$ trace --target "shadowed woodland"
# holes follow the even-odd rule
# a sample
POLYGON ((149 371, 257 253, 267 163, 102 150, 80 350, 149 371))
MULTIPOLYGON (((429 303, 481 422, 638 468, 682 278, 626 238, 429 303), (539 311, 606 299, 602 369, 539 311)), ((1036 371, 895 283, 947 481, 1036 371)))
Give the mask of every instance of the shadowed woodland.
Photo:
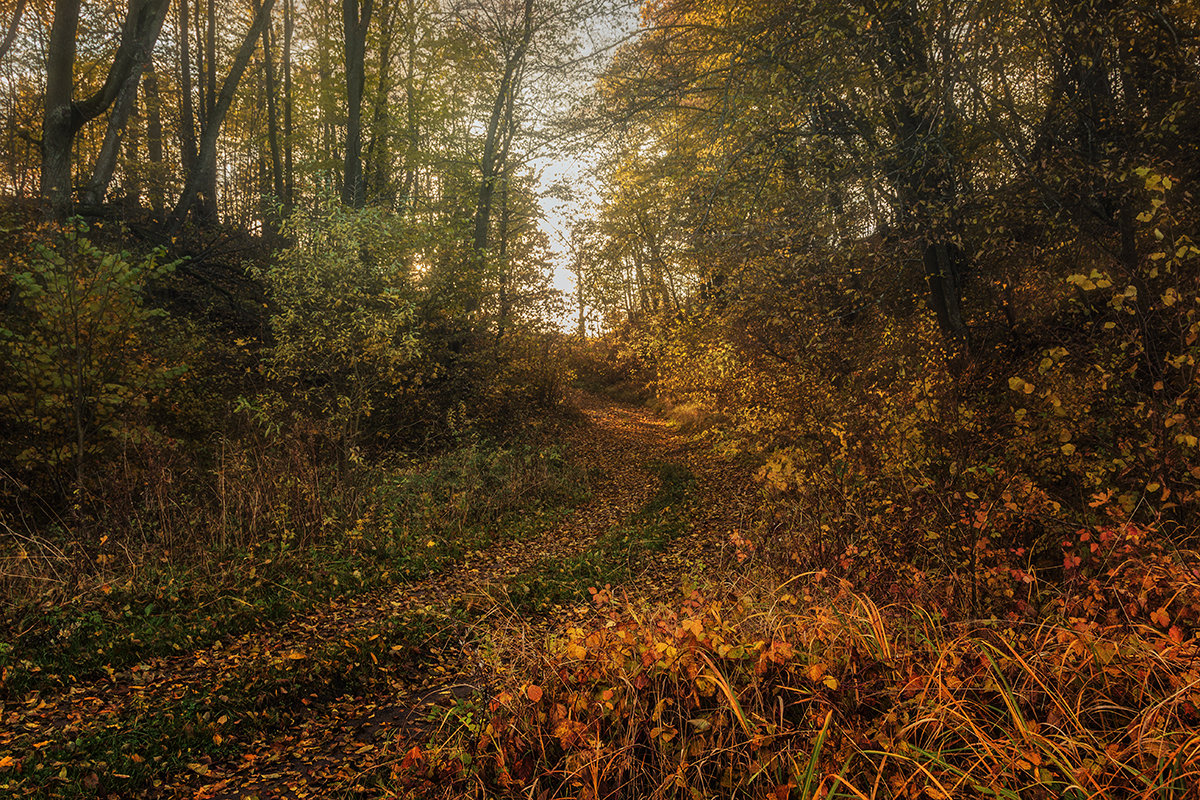
POLYGON ((1200 353, 1200 6, 1183 0, 644 0, 0 0, 0 796, 42 798, 765 798, 788 800, 1200 798, 1200 353))

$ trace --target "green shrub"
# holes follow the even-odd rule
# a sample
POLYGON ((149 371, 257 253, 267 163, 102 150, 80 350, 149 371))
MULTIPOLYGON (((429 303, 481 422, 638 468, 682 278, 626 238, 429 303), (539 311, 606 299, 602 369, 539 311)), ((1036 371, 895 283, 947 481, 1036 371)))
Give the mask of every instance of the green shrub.
POLYGON ((147 284, 173 271, 174 263, 161 263, 161 250, 139 259, 126 251, 110 252, 88 239, 88 227, 77 220, 36 240, 28 253, 16 259, 10 277, 14 315, 0 327, 0 375, 5 377, 0 395, 0 409, 13 429, 6 455, 28 474, 66 478, 63 468, 73 468, 74 489, 83 490, 90 463, 99 462, 122 444, 138 443, 156 435, 146 416, 152 405, 187 368, 159 354, 151 344, 166 312, 146 304, 147 284))

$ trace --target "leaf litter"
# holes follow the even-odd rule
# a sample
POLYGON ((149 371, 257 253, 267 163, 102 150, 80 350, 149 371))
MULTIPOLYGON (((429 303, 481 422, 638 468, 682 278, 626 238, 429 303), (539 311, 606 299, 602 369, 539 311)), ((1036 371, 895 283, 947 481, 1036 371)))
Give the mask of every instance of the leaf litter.
MULTIPOLYGON (((111 671, 105 679, 35 693, 0 708, 0 786, 13 797, 292 798, 389 795, 389 779, 421 756, 421 747, 490 694, 495 676, 473 641, 472 629, 516 623, 528 632, 565 628, 594 612, 587 601, 551 605, 548 613, 513 615, 496 590, 548 563, 564 563, 608 542, 604 537, 651 505, 660 486, 653 465, 686 462, 706 495, 725 493, 744 482, 730 479, 728 464, 716 464, 647 410, 584 395, 577 400, 587 422, 570 435, 569 449, 591 477, 591 495, 565 519, 532 538, 504 542, 467 554, 461 563, 427 579, 317 604, 270 629, 260 627, 209 646, 111 671), (81 758, 96 739, 114 739, 127 761, 121 765, 81 758), (31 773, 21 766, 31 758, 39 767, 31 773)), ((627 573, 629 590, 652 597, 677 586, 690 570, 720 557, 736 504, 705 498, 667 547, 646 554, 627 573)), ((589 586, 593 595, 615 589, 589 586)))

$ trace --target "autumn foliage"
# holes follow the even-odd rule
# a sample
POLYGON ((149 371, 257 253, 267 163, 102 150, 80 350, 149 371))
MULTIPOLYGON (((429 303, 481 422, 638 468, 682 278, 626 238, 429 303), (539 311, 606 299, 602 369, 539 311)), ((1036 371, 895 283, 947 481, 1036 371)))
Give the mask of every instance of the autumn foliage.
POLYGON ((634 35, 585 56, 578 41, 623 22, 559 0, 342 4, 210 0, 129 2, 128 36, 107 42, 102 11, 61 0, 32 13, 19 1, 0 55, 9 104, 0 276, 0 790, 18 796, 295 796, 626 798, 1178 800, 1200 797, 1200 204, 1200 50, 1195 4, 1170 0, 753 0, 646 0, 634 35), (580 139, 592 185, 546 187, 538 172, 580 139), (583 202, 556 258, 539 202, 548 194, 583 202), (45 120, 37 168, 26 121, 45 120), (554 288, 555 268, 575 278, 572 296, 554 288), (240 32, 220 31, 220 11, 236 11, 240 32))
MULTIPOLYGON (((427 751, 397 770, 402 784, 413 789, 427 779, 450 780, 459 790, 520 797, 532 791, 565 797, 955 797, 967 795, 1048 797, 1189 797, 1198 754, 1193 733, 1200 720, 1193 627, 1200 577, 1196 554, 1145 552, 1144 531, 1099 531, 1095 578, 1066 605, 997 618, 972 619, 901 601, 878 606, 862 588, 824 572, 801 574, 773 589, 743 581, 653 608, 595 591, 593 618, 551 640, 545 653, 525 664, 524 682, 497 693, 457 747, 427 751), (1158 584, 1169 580, 1178 594, 1162 598, 1158 584), (463 772, 465 753, 474 768, 463 772)), ((1060 593, 1013 569, 1003 582, 1007 591, 1059 603, 1060 593)))

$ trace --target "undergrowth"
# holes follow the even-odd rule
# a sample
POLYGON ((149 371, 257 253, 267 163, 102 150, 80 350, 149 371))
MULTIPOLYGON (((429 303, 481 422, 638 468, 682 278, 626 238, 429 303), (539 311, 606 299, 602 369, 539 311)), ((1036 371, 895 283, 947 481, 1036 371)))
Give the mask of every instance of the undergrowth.
MULTIPOLYGON (((66 551, 43 541, 37 551, 12 530, 5 562, 8 596, 2 620, 4 645, 0 650, 0 698, 16 699, 28 691, 92 679, 142 660, 192 650, 286 617, 323 599, 422 578, 460 560, 468 552, 500 540, 526 536, 557 520, 584 495, 586 484, 558 446, 474 444, 460 447, 427 463, 373 467, 343 492, 354 494, 359 516, 344 527, 328 526, 297 544, 284 525, 255 544, 178 553, 147 541, 136 551, 125 536, 119 545, 104 535, 90 547, 66 551), (61 554, 55 558, 39 556, 50 549, 61 554)), ((278 481, 293 481, 297 476, 280 473, 278 481)))
POLYGON ((1200 772, 1200 648, 1190 623, 1200 606, 1200 556, 1148 546, 1152 534, 1130 529, 1104 538, 1118 558, 1101 565, 1070 591, 1034 580, 1039 611, 1009 619, 941 614, 909 601, 876 605, 877 588, 818 572, 799 575, 780 584, 772 579, 718 584, 670 602, 614 602, 610 593, 596 593, 594 618, 552 639, 535 655, 513 635, 495 634, 496 656, 520 665, 489 701, 474 730, 454 747, 415 751, 396 772, 394 785, 413 795, 439 788, 448 796, 767 798, 1194 798, 1200 772))

